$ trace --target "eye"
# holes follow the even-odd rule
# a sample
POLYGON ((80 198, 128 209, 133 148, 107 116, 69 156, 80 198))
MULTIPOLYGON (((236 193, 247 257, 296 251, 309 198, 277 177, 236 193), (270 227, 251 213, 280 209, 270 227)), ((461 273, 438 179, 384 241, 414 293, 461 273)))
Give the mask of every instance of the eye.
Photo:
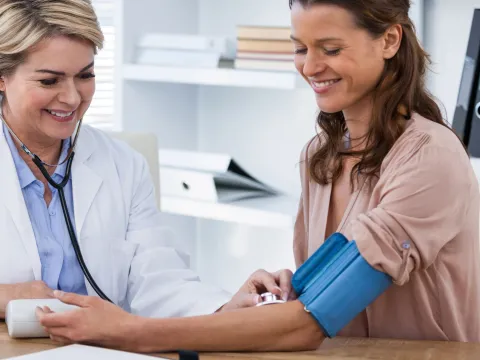
POLYGON ((42 85, 47 86, 52 86, 56 84, 57 84, 58 80, 57 78, 53 78, 49 79, 44 79, 39 81, 42 85))
POLYGON ((294 50, 294 54, 305 54, 307 53, 307 49, 305 48, 299 48, 294 50))
POLYGON ((334 56, 339 54, 341 50, 342 49, 338 48, 336 49, 331 49, 333 50, 325 49, 324 48, 324 53, 328 56, 334 56))
POLYGON ((84 73, 80 75, 80 79, 85 80, 93 78, 95 78, 95 74, 91 73, 84 73))

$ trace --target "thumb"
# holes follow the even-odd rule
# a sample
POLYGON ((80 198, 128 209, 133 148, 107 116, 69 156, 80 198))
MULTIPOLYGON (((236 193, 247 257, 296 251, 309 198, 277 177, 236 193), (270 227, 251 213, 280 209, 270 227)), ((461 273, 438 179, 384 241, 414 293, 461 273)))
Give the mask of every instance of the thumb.
POLYGON ((250 293, 246 293, 239 295, 236 301, 235 302, 235 307, 238 308, 244 308, 256 306, 260 301, 260 297, 258 294, 250 293))
POLYGON ((54 295, 54 290, 53 290, 49 288, 47 288, 46 293, 46 297, 48 298, 52 298, 56 297, 54 295))
POLYGON ((62 302, 66 304, 73 305, 81 307, 87 307, 88 303, 87 301, 89 297, 80 295, 73 293, 67 293, 62 291, 56 290, 54 292, 54 297, 62 302))

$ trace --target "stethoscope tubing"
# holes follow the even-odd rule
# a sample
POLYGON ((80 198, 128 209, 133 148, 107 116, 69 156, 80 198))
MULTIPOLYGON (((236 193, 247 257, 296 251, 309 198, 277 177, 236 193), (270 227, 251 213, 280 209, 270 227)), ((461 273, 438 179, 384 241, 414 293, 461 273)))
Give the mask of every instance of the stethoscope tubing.
POLYGON ((1 109, 0 111, 0 119, 5 125, 8 131, 19 144, 23 151, 32 158, 33 163, 38 167, 42 174, 51 186, 58 190, 61 203, 62 210, 71 242, 76 256, 83 273, 89 283, 97 294, 103 299, 109 302, 113 303, 99 287, 90 273, 84 259, 77 239, 75 230, 71 220, 66 201, 64 190, 71 176, 71 169, 75 153, 75 148, 81 126, 82 118, 78 123, 74 140, 67 156, 63 161, 56 165, 51 165, 44 162, 35 154, 28 149, 26 145, 22 142, 8 125, 1 114, 1 109), (65 174, 61 183, 55 182, 44 166, 55 167, 64 163, 67 162, 65 174))

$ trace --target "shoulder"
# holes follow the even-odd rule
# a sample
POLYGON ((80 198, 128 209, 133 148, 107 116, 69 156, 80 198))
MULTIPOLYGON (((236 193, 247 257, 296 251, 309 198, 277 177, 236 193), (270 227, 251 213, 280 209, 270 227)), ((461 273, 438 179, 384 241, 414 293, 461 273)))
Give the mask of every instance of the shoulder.
POLYGON ((461 153, 467 155, 463 145, 460 140, 452 130, 446 125, 440 124, 425 118, 415 113, 412 119, 412 134, 423 134, 429 137, 428 146, 461 153))
POLYGON ((450 160, 455 159, 455 164, 450 164, 444 163, 444 165, 466 167, 470 167, 469 157, 463 145, 460 140, 452 130, 446 126, 427 119, 415 113, 409 122, 405 131, 396 142, 385 158, 381 168, 385 168, 391 165, 397 165, 411 161, 417 161, 426 165, 433 161, 450 160))
POLYGON ((478 188, 478 181, 473 170, 468 154, 460 140, 452 130, 446 126, 429 120, 415 114, 407 128, 391 149, 382 163, 380 177, 395 179, 401 176, 409 174, 409 179, 418 183, 441 183, 454 189, 465 186, 472 189, 478 188))

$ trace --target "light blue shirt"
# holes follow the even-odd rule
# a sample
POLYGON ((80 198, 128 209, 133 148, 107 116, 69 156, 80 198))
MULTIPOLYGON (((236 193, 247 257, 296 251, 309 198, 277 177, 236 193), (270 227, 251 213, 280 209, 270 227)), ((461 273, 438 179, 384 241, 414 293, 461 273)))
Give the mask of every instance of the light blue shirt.
MULTIPOLYGON (((44 184, 36 178, 25 162, 20 156, 13 139, 7 128, 2 123, 4 133, 13 158, 36 241, 41 263, 41 269, 42 279, 51 289, 55 289, 87 295, 83 273, 76 257, 68 232, 61 206, 58 190, 49 185, 53 197, 48 207, 44 199, 44 184)), ((74 216, 72 188, 71 180, 69 180, 64 189, 67 207, 74 226, 74 216)), ((63 180, 66 168, 66 163, 57 167, 52 177, 58 184, 63 180)), ((70 139, 63 141, 60 159, 66 158, 70 144, 70 139)))

